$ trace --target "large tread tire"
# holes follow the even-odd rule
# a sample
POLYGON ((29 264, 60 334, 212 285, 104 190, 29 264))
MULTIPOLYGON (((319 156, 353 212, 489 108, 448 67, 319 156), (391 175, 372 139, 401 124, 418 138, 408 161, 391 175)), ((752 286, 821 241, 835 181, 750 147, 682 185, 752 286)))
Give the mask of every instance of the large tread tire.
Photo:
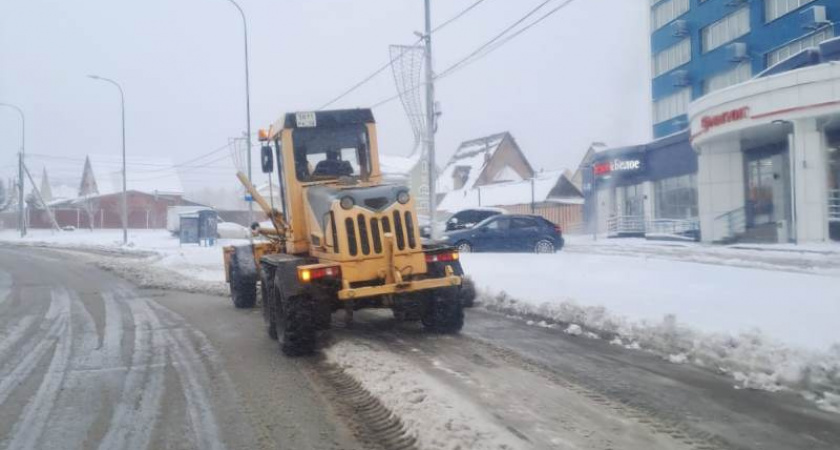
POLYGON ((255 274, 244 274, 239 267, 239 262, 236 254, 231 260, 230 269, 230 290, 232 302, 236 308, 241 309, 254 308, 257 298, 257 279, 255 274))
POLYGON ((452 334, 460 332, 464 324, 464 313, 458 289, 448 288, 444 288, 431 293, 425 313, 422 319, 423 324, 427 330, 437 333, 452 334))
POLYGON ((281 349, 285 355, 294 357, 310 355, 315 352, 317 340, 316 308, 315 301, 310 295, 299 295, 286 298, 283 307, 283 338, 281 349))
POLYGON ((468 308, 473 308, 477 294, 473 280, 469 277, 464 277, 460 288, 459 295, 463 307, 468 308))
POLYGON ((261 287, 263 314, 267 332, 270 339, 274 340, 278 340, 277 315, 275 311, 277 305, 276 292, 274 285, 274 276, 275 268, 264 264, 261 271, 261 287))

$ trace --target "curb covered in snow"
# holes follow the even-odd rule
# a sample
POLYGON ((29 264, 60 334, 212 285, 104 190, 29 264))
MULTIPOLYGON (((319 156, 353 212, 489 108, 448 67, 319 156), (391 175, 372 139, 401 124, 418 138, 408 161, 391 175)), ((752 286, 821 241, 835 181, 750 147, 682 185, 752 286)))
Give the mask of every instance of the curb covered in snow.
POLYGON ((632 322, 611 313, 602 307, 582 306, 570 301, 535 305, 512 298, 503 292, 494 295, 482 290, 479 294, 479 307, 524 320, 531 325, 558 330, 568 335, 604 339, 628 349, 649 351, 675 364, 689 363, 732 376, 736 382, 735 388, 775 391, 787 389, 797 392, 815 403, 823 410, 840 413, 840 345, 835 346, 825 353, 793 349, 775 341, 758 331, 736 335, 708 334, 680 325, 674 315, 665 316, 661 323, 632 322))

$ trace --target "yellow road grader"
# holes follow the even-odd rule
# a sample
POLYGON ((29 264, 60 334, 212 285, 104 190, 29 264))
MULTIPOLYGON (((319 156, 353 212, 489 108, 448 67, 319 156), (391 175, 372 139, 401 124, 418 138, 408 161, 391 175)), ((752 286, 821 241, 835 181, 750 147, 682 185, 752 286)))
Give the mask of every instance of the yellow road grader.
POLYGON ((255 307, 258 285, 263 299, 263 310, 269 336, 280 340, 282 352, 290 356, 305 355, 315 351, 319 331, 330 328, 333 312, 344 309, 349 324, 354 311, 365 308, 390 308, 398 320, 420 321, 427 330, 440 333, 457 333, 464 322, 463 305, 473 301, 474 291, 470 283, 465 283, 458 252, 449 246, 423 244, 421 240, 414 198, 406 186, 383 183, 379 160, 375 121, 370 109, 288 113, 268 130, 260 132, 262 169, 264 173, 277 173, 279 189, 265 200, 242 173, 237 175, 255 201, 266 213, 272 226, 252 225, 253 234, 258 236, 251 245, 230 246, 224 249, 225 268, 233 303, 238 308, 255 307))

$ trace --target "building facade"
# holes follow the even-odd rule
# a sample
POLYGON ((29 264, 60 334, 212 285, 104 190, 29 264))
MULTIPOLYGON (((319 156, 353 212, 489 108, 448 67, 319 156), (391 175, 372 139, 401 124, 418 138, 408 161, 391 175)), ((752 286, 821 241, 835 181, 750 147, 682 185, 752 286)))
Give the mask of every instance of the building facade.
MULTIPOLYGON (((827 62, 752 80, 710 95, 693 103, 689 109, 693 145, 698 154, 698 171, 697 175, 700 224, 705 242, 752 241, 789 243, 825 242, 831 239, 840 240, 840 63, 827 62)), ((840 54, 840 39, 823 43, 819 50, 823 55, 840 54)))
POLYGON ((593 154, 583 172, 583 189, 586 200, 584 214, 589 227, 588 232, 616 237, 637 236, 641 237, 666 236, 676 239, 698 239, 699 233, 697 191, 697 156, 690 143, 688 130, 642 145, 608 149, 593 154))
POLYGON ((687 113, 689 103, 715 91, 746 81, 804 49, 840 35, 840 1, 834 0, 651 0, 651 22, 652 86, 654 136, 658 138, 684 130, 689 126, 687 113))

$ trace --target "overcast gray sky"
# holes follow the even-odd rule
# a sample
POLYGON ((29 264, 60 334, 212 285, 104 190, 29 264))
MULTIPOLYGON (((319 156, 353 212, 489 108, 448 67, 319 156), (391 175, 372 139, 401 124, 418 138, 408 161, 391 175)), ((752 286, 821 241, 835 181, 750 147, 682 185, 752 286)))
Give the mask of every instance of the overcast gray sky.
MULTIPOLYGON (((186 161, 225 145, 231 136, 241 135, 245 128, 242 33, 240 16, 227 0, 4 0, 0 6, 0 102, 15 103, 26 111, 28 164, 38 174, 45 164, 53 181, 77 181, 85 154, 120 154, 119 97, 114 87, 85 78, 91 73, 120 80, 126 92, 128 153, 186 161)), ((440 82, 436 93, 444 111, 438 134, 439 163, 443 164, 461 141, 504 130, 511 131, 537 170, 575 167, 590 141, 603 141, 610 145, 637 143, 650 139, 648 19, 649 0, 578 0, 497 51, 440 82)), ((415 42, 414 31, 423 28, 423 0, 238 0, 249 17, 253 129, 265 127, 286 111, 315 109, 389 60, 388 45, 415 42)), ((485 42, 543 0, 486 0, 467 15, 434 35, 435 67, 442 70, 485 42)), ((414 140, 400 102, 391 102, 374 110, 379 126, 381 152, 405 156, 414 140)), ((12 177, 20 136, 16 113, 0 107, 0 176, 12 177)), ((333 107, 367 107, 397 92, 389 70, 333 107)), ((191 169, 182 174, 187 190, 206 185, 237 184, 229 173, 232 162, 228 157, 203 169, 191 169)), ((470 5, 474 0, 432 0, 433 22, 439 24, 470 5)), ((545 10, 563 2, 554 0, 545 10)))

